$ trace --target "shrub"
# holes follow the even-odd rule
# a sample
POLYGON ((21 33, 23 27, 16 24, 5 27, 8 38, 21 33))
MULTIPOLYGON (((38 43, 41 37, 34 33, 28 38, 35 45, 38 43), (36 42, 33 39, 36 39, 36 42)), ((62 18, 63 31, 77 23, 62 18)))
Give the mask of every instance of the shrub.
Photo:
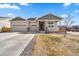
POLYGON ((64 32, 66 30, 64 28, 60 28, 59 31, 60 32, 64 32))
POLYGON ((7 27, 4 26, 1 31, 4 32, 11 32, 11 28, 7 27))

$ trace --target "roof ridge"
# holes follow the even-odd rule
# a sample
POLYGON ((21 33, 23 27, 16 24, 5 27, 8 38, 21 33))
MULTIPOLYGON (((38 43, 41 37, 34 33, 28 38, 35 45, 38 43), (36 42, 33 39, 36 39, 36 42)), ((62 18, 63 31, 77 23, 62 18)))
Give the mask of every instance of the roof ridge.
MULTIPOLYGON (((50 16, 54 16, 53 19, 55 17, 61 19, 61 17, 51 14, 53 13, 49 13, 43 16, 38 18, 39 19, 44 18, 50 16)), ((48 17, 51 18, 53 17, 48 17)))
POLYGON ((21 21, 25 21, 25 19, 21 17, 20 18, 19 16, 14 18, 10 21, 19 21, 17 20, 21 21))

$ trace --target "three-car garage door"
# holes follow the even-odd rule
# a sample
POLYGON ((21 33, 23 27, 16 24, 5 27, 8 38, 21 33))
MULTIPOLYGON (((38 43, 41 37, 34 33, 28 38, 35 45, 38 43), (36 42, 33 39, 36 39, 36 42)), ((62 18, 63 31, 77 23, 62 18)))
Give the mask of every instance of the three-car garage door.
POLYGON ((25 31, 26 32, 27 31, 27 27, 24 25, 19 25, 21 26, 17 25, 14 25, 12 29, 14 30, 12 31, 19 32, 24 32, 25 31))

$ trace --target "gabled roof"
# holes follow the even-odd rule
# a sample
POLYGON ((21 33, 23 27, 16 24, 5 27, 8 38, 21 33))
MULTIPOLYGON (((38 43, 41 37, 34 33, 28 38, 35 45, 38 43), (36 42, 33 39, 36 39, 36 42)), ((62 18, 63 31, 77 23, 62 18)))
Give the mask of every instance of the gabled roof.
POLYGON ((10 21, 24 21, 26 20, 20 17, 15 17, 17 18, 14 18, 10 21))
POLYGON ((29 18, 26 20, 36 20, 36 18, 29 18))
POLYGON ((59 17, 52 14, 48 14, 46 15, 38 18, 38 20, 40 20, 51 19, 63 19, 59 17))

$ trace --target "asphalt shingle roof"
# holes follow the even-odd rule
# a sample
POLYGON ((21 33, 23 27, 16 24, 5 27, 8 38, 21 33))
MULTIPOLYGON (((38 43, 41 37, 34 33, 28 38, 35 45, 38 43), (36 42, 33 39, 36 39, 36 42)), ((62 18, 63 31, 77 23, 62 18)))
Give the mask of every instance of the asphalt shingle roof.
POLYGON ((14 18, 10 21, 24 21, 26 20, 20 17, 15 17, 17 18, 14 18))
POLYGON ((51 19, 61 19, 61 18, 52 14, 48 14, 46 15, 38 18, 38 20, 40 20, 51 19))
MULTIPOLYGON (((53 19, 51 20, 56 19, 63 19, 59 17, 52 14, 48 14, 46 15, 38 18, 34 17, 36 18, 28 18, 27 20, 46 20, 53 19)), ((25 19, 24 19, 20 17, 15 17, 17 18, 14 18, 10 21, 25 21, 25 19)))
POLYGON ((26 20, 36 20, 36 18, 29 18, 26 20))

